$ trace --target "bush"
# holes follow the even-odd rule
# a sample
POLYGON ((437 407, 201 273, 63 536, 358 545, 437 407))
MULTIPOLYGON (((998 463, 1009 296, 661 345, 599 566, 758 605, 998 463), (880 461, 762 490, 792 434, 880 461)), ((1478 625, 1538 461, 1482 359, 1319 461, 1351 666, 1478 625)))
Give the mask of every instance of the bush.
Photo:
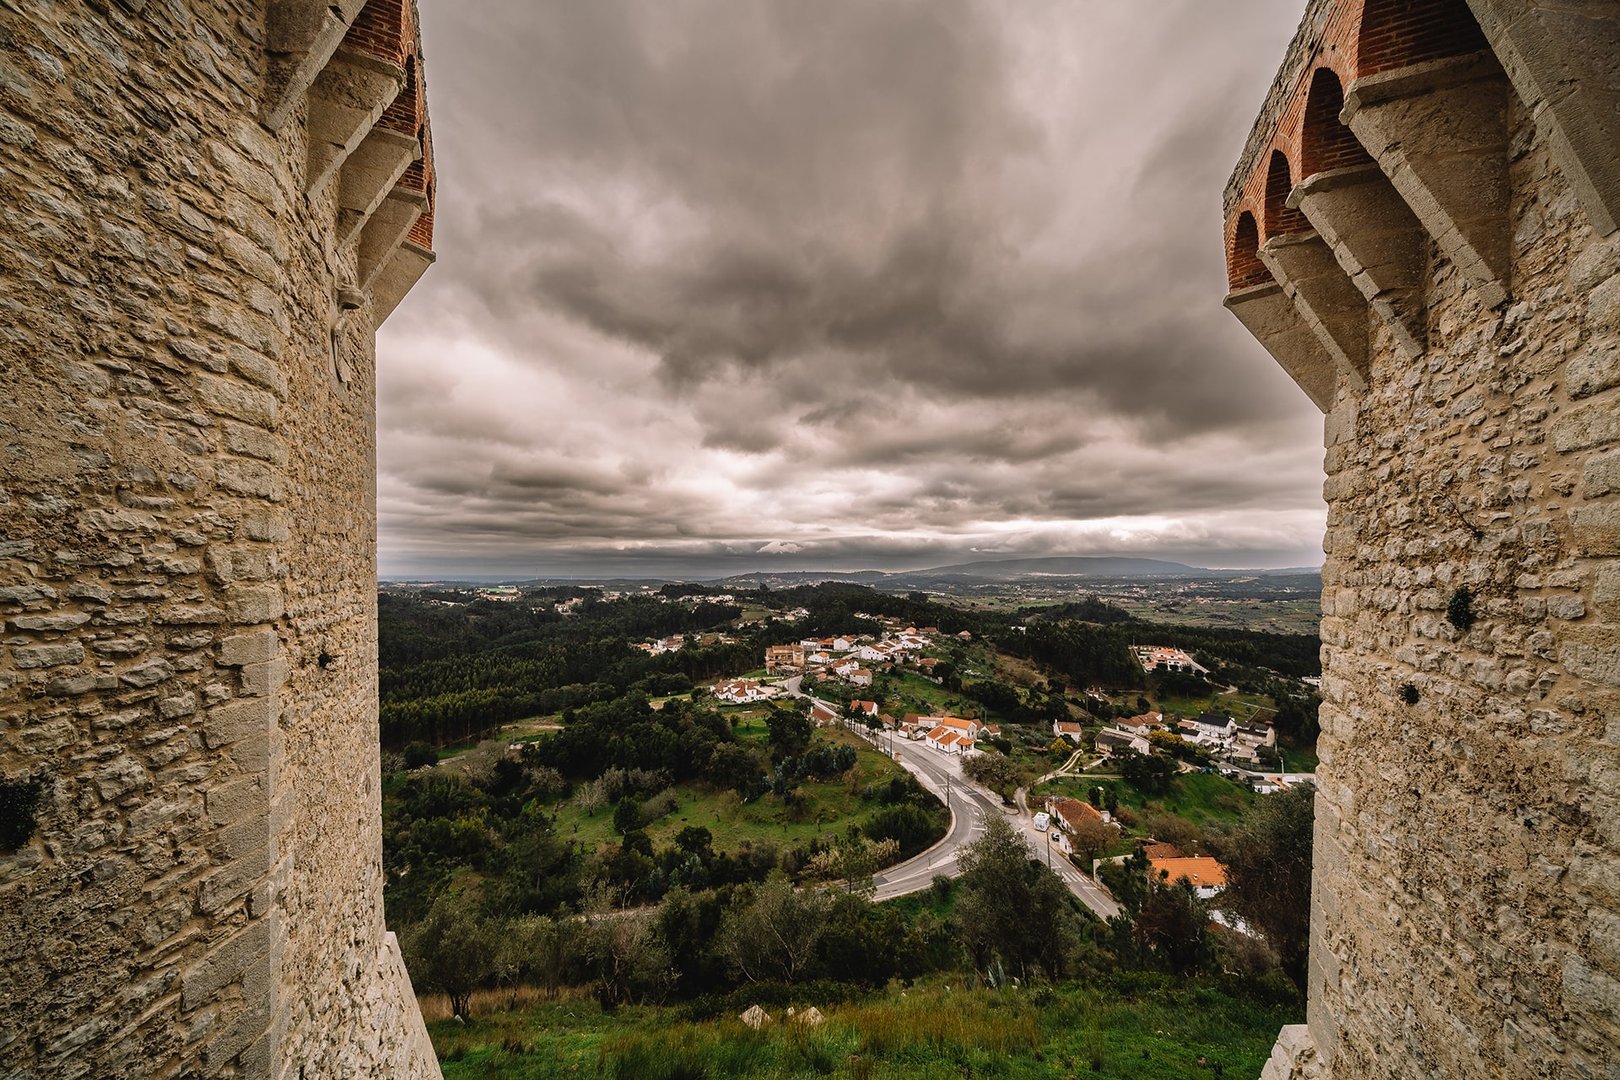
POLYGON ((413 770, 425 766, 437 764, 438 756, 434 748, 424 742, 417 741, 407 745, 403 752, 403 763, 405 768, 413 770))

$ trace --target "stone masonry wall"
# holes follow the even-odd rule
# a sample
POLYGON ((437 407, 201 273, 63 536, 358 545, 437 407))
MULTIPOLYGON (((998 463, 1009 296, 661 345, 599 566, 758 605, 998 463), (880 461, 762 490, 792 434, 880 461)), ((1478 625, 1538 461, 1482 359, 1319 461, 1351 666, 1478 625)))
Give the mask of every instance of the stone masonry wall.
POLYGON ((375 650, 374 315, 365 297, 342 292, 356 277, 356 245, 337 238, 339 182, 305 193, 306 107, 300 100, 276 130, 261 121, 271 17, 264 0, 0 0, 0 622, 0 780, 38 777, 50 784, 27 842, 0 855, 0 1074, 8 1076, 437 1076, 397 947, 382 925, 375 650))
MULTIPOLYGON (((1266 1078, 1620 1078, 1620 585, 1620 233, 1594 226, 1607 220, 1586 186, 1571 183, 1569 147, 1549 137, 1544 103, 1527 104, 1517 75, 1502 112, 1505 151, 1470 153, 1473 182, 1501 162, 1504 220, 1467 224, 1469 244, 1489 257, 1465 274, 1433 232, 1434 206, 1413 205, 1423 222, 1418 348, 1366 297, 1364 369, 1309 351, 1275 308, 1244 320, 1304 384, 1315 362, 1328 379, 1324 494, 1329 506, 1322 604, 1323 680, 1308 1027, 1285 1029, 1266 1078), (1459 589, 1471 597, 1472 627, 1453 625, 1459 589)), ((1277 86, 1307 86, 1325 28, 1359 18, 1358 4, 1313 2, 1277 86)), ((1421 173, 1425 138, 1463 138, 1444 83, 1408 114, 1399 160, 1421 173)), ((1275 91, 1228 192, 1228 248, 1247 192, 1256 192, 1288 94, 1275 91)), ((1319 340, 1351 340, 1322 316, 1324 286, 1303 276, 1283 290, 1319 340)), ((1354 241, 1327 237, 1347 276, 1360 267, 1354 241)), ((1236 276, 1230 307, 1271 301, 1236 276)), ((1473 19, 1465 5, 1424 4, 1434 18, 1473 19)), ((1338 55, 1351 101, 1358 101, 1355 56, 1338 55)), ((1296 175, 1293 202, 1323 189, 1296 175)), ((1379 160, 1405 197, 1411 179, 1379 160)), ((1486 75, 1471 100, 1507 79, 1486 75)), ((1456 217, 1442 183, 1434 202, 1456 217)), ((1365 134, 1352 106, 1344 121, 1365 134)))
POLYGON ((1313 937, 1313 1027, 1331 1033, 1334 1077, 1613 1076, 1620 1031, 1620 708, 1615 597, 1620 446, 1620 244, 1597 242, 1521 106, 1511 110, 1514 301, 1498 312, 1482 308, 1455 270, 1433 259, 1430 284, 1431 347, 1419 363, 1378 339, 1367 393, 1342 395, 1328 422, 1323 633, 1325 667, 1316 866, 1319 933, 1313 937), (1444 618, 1458 588, 1469 589, 1479 621, 1464 634, 1444 618))

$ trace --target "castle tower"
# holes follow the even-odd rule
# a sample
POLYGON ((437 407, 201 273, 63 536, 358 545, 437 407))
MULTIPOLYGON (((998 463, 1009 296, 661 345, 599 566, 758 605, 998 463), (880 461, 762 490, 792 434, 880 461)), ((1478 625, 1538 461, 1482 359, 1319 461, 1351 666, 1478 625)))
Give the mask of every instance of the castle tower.
POLYGON ((1229 307, 1325 414, 1327 522, 1322 603, 1323 682, 1307 1025, 1282 1033, 1266 1078, 1620 1077, 1620 552, 1620 3, 1604 0, 1312 0, 1224 196, 1229 307))
POLYGON ((383 926, 376 684, 373 333, 431 261, 434 179, 415 11, 405 0, 16 0, 0 5, 0 761, 0 1072, 8 1076, 436 1077, 438 1073, 397 947, 383 926))

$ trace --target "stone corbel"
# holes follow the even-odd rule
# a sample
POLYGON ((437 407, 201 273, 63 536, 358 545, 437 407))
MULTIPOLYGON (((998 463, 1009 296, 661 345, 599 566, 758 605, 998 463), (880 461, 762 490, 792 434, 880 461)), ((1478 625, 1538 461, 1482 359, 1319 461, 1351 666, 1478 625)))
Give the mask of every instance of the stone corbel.
POLYGON ((1507 103, 1511 88, 1494 56, 1487 52, 1411 65, 1357 79, 1349 86, 1341 116, 1448 259, 1469 280, 1488 308, 1501 304, 1509 295, 1511 228, 1509 218, 1507 103))
POLYGON ((1323 413, 1333 408, 1337 387, 1337 367, 1312 328, 1305 323, 1294 303, 1275 281, 1235 290, 1226 296, 1224 303, 1323 413))
POLYGON ((421 146, 417 136, 379 126, 371 129, 356 149, 343 164, 339 184, 337 237, 341 245, 356 237, 412 163, 421 156, 421 146))
POLYGON ((309 88, 308 145, 304 191, 311 194, 325 185, 359 145, 389 105, 405 87, 406 75, 404 69, 388 60, 342 46, 309 88))
POLYGON ((1274 236, 1259 248, 1258 254, 1286 295, 1296 304, 1302 322, 1314 332, 1324 350, 1355 390, 1365 389, 1369 363, 1367 302, 1339 264, 1327 242, 1315 230, 1274 236))
POLYGON ((375 276, 371 288, 373 321, 375 326, 380 326, 435 260, 434 252, 407 238, 389 257, 375 276))
POLYGON ((270 130, 279 130, 326 66, 364 4, 366 0, 273 0, 267 14, 266 26, 269 60, 264 92, 260 102, 260 119, 270 130))
POLYGON ((1377 165, 1365 164, 1316 173, 1297 186, 1289 196, 1288 205, 1301 211, 1325 241, 1354 286, 1390 330, 1400 347, 1415 360, 1426 348, 1427 321, 1423 287, 1426 242, 1422 227, 1377 165))
POLYGON ((1620 229, 1620 7, 1597 3, 1557 7, 1528 0, 1469 0, 1469 4, 1522 101, 1530 108, 1537 127, 1600 236, 1620 229))
POLYGON ((371 216, 361 231, 358 248, 358 282, 361 289, 368 289, 429 204, 427 193, 405 185, 396 185, 371 216))

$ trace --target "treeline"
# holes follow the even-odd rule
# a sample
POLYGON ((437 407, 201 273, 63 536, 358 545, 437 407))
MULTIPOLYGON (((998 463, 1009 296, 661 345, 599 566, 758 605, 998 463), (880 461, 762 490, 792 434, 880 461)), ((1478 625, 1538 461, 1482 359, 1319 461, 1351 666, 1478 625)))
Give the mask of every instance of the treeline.
POLYGON ((1172 644, 1194 654, 1208 667, 1224 666, 1237 669, 1230 681, 1263 677, 1264 670, 1297 678, 1320 675, 1320 637, 1313 634, 1291 634, 1231 628, 1216 628, 1142 622, 1132 622, 1121 629, 1137 644, 1172 644))
POLYGON ((1069 620, 1056 622, 1040 621, 1026 625, 1021 632, 1005 632, 995 637, 995 644, 1004 651, 1051 667, 1077 687, 1099 685, 1115 688, 1135 688, 1143 685, 1142 669, 1129 652, 1130 634, 1118 626, 1069 620))
POLYGON ((440 745, 476 738, 517 719, 551 714, 636 692, 652 696, 684 692, 696 683, 757 667, 765 646, 836 633, 880 633, 881 624, 855 615, 888 616, 954 633, 966 629, 981 634, 1007 623, 934 603, 922 594, 896 596, 853 585, 831 583, 784 590, 729 591, 740 600, 777 609, 804 607, 810 615, 798 622, 776 620, 744 630, 732 630, 742 611, 735 601, 672 602, 679 596, 728 595, 717 589, 686 585, 665 586, 665 602, 647 595, 606 601, 589 589, 537 589, 512 602, 469 600, 471 593, 380 594, 379 598, 380 721, 383 746, 395 749, 416 741, 440 745), (733 644, 693 645, 654 656, 630 647, 636 640, 717 631, 733 633, 733 644), (554 612, 555 599, 583 596, 571 616, 554 612))
MULTIPOLYGON (((768 720, 770 739, 764 744, 737 740, 728 721, 706 703, 675 700, 654 711, 643 697, 630 695, 564 712, 564 727, 512 755, 494 745, 469 753, 451 770, 393 776, 384 798, 386 897, 390 916, 406 923, 421 918, 450 881, 474 875, 488 916, 548 915, 580 901, 590 890, 607 890, 617 905, 653 902, 677 884, 695 888, 760 880, 774 869, 798 879, 868 876, 880 866, 921 850, 945 832, 944 809, 905 773, 858 791, 865 813, 849 837, 810 840, 794 846, 746 845, 732 853, 716 851, 706 828, 684 828, 669 847, 657 848, 645 829, 674 811, 676 784, 732 791, 744 802, 769 796, 790 807, 801 803, 800 783, 843 778, 858 764, 850 746, 814 742, 814 724, 797 708, 777 708, 768 720), (551 807, 570 799, 589 816, 610 815, 618 844, 589 851, 555 832, 551 807)), ((405 762, 390 753, 384 768, 401 769, 405 762)))
POLYGON ((598 892, 585 895, 576 913, 518 916, 495 915, 466 891, 447 890, 401 935, 416 988, 447 993, 457 1015, 465 1015, 474 989, 525 984, 554 991, 563 986, 588 986, 604 1009, 627 1003, 687 1000, 695 1017, 736 1012, 743 987, 748 1004, 831 1003, 886 985, 940 972, 960 973, 968 985, 1007 986, 1052 983, 1074 978, 1116 979, 1131 971, 1229 979, 1228 992, 1280 1002, 1299 999, 1282 974, 1297 979, 1303 970, 1308 914, 1310 806, 1308 798, 1288 800, 1241 824, 1238 836, 1254 854, 1234 857, 1231 910, 1249 920, 1261 937, 1212 930, 1208 908, 1186 885, 1151 880, 1141 852, 1107 873, 1125 910, 1106 924, 1089 917, 1053 872, 1032 857, 1010 825, 996 816, 961 854, 959 880, 936 878, 930 891, 900 903, 873 904, 863 890, 796 889, 782 873, 704 888, 677 883, 655 907, 613 913, 598 892))
POLYGON ((546 603, 480 601, 464 604, 435 603, 430 597, 379 596, 380 718, 382 745, 396 748, 417 740, 437 745, 477 737, 513 720, 559 712, 635 690, 652 695, 688 691, 694 683, 753 665, 758 649, 752 641, 687 648, 654 656, 630 647, 631 641, 729 626, 741 612, 735 605, 704 603, 690 606, 634 596, 609 603, 588 597, 573 616, 560 616, 546 603))

